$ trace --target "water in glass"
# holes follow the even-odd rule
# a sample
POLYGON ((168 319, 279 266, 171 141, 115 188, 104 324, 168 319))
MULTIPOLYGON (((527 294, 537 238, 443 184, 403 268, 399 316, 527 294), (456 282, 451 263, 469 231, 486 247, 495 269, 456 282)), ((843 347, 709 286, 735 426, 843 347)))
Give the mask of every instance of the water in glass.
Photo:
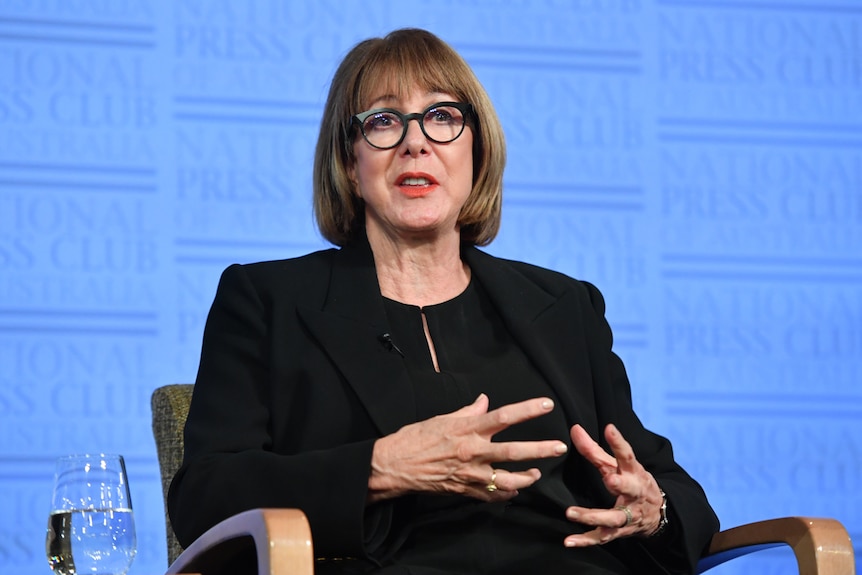
POLYGON ((50 567, 61 575, 126 575, 136 552, 136 538, 132 508, 123 458, 118 455, 84 455, 60 458, 57 463, 52 504, 47 531, 46 550, 50 567))

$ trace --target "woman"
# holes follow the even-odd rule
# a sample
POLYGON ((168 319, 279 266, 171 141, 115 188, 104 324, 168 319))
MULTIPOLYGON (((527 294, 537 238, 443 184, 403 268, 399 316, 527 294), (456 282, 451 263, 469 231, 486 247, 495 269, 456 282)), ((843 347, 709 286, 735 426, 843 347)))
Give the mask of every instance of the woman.
POLYGON ((428 32, 410 29, 360 43, 344 59, 334 77, 325 108, 314 165, 315 212, 323 236, 340 247, 294 259, 227 268, 223 275, 206 325, 201 361, 187 426, 185 460, 170 489, 169 510, 179 541, 186 545, 218 521, 243 510, 258 507, 298 507, 309 516, 320 573, 506 574, 511 573, 689 573, 719 524, 700 487, 674 461, 669 441, 645 430, 632 410, 629 386, 621 360, 613 353, 601 295, 593 286, 541 268, 491 257, 474 247, 489 244, 499 228, 505 147, 502 130, 488 97, 467 65, 450 47, 428 32))

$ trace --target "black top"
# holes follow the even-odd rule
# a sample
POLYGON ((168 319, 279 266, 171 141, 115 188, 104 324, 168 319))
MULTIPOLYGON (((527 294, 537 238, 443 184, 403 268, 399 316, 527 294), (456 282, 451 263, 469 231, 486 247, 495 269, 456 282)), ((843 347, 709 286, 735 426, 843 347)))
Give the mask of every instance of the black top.
MULTIPOLYGON (((480 283, 472 280, 466 290, 452 300, 422 308, 385 299, 385 312, 390 323, 392 342, 402 351, 414 391, 418 421, 455 411, 473 402, 481 392, 489 396, 489 409, 537 397, 550 397, 558 407, 549 414, 508 428, 495 436, 494 441, 513 441, 556 439, 563 441, 572 449, 567 423, 554 392, 514 340, 480 283), (435 371, 423 327, 422 314, 426 317, 441 372, 435 371)), ((495 464, 495 468, 512 470, 538 467, 543 476, 536 484, 522 491, 511 504, 529 506, 551 516, 557 521, 563 519, 564 508, 576 503, 563 481, 565 456, 525 462, 495 464)), ((459 496, 445 497, 431 495, 419 497, 419 508, 424 512, 466 505, 476 505, 472 500, 459 496)))

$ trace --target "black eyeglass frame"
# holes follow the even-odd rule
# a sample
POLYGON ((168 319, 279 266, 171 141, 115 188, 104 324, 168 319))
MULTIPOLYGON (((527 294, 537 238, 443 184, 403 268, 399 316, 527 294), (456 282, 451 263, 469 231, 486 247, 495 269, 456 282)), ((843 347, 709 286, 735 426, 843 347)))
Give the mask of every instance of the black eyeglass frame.
POLYGON ((359 113, 351 116, 351 125, 358 125, 360 132, 367 143, 374 148, 382 150, 392 149, 400 145, 406 135, 409 121, 413 120, 417 121, 424 136, 430 141, 441 144, 449 143, 459 138, 463 133, 465 127, 474 113, 472 104, 464 102, 450 102, 437 102, 425 108, 422 112, 406 114, 392 108, 378 108, 359 113), (441 141, 431 137, 427 132, 424 125, 424 117, 431 110, 444 106, 454 108, 461 112, 463 121, 460 131, 451 139, 441 141), (370 116, 383 112, 391 113, 402 119, 402 134, 394 144, 387 146, 379 146, 372 143, 366 134, 364 128, 364 123, 370 116))

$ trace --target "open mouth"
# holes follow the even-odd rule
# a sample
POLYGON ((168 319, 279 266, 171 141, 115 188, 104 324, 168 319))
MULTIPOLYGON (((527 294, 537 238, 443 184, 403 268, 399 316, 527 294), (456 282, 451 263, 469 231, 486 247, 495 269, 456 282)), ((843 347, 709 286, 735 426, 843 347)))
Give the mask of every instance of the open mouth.
POLYGON ((438 183, 433 177, 427 174, 419 173, 407 173, 402 175, 396 180, 396 184, 402 194, 412 197, 417 197, 426 195, 432 191, 437 187, 438 183))
POLYGON ((424 177, 405 177, 400 181, 399 186, 425 186, 432 185, 433 182, 429 179, 424 177))

